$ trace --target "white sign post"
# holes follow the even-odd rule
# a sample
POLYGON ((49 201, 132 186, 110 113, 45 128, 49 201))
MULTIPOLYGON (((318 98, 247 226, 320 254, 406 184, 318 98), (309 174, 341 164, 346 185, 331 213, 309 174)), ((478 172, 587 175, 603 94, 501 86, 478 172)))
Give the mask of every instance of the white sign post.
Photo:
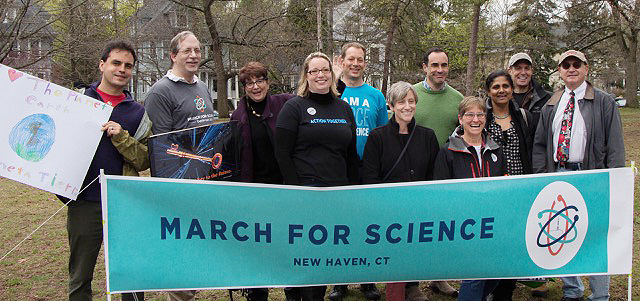
POLYGON ((0 104, 2 108, 0 112, 0 176, 4 177, 72 199, 76 198, 102 135, 101 125, 107 121, 112 111, 112 107, 102 102, 79 93, 0 64, 0 104))

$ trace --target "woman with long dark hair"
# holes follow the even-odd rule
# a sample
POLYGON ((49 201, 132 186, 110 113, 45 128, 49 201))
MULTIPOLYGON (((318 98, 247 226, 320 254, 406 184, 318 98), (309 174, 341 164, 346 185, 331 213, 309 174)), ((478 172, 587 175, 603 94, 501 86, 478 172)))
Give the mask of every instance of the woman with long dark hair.
POLYGON ((523 109, 518 108, 513 99, 513 81, 509 74, 503 70, 499 70, 489 74, 485 83, 485 88, 489 98, 487 102, 487 109, 486 128, 492 139, 500 145, 504 152, 507 163, 507 170, 509 175, 515 175, 528 174, 532 173, 531 153, 533 136, 535 129, 533 128, 534 122, 530 113, 523 109))

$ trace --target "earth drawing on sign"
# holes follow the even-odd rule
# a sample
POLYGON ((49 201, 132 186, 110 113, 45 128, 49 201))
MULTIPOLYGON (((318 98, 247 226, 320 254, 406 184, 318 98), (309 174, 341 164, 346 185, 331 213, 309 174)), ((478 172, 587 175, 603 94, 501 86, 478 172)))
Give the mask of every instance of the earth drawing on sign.
POLYGON ((44 114, 33 114, 24 118, 13 127, 9 136, 9 143, 14 152, 23 159, 33 162, 37 162, 43 159, 50 150, 55 141, 55 131, 56 129, 54 120, 48 115, 44 114))

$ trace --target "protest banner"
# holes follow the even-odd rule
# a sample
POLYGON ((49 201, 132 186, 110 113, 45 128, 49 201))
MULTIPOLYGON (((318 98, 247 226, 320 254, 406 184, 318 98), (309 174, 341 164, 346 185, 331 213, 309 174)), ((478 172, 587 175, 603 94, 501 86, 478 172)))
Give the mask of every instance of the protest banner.
POLYGON ((0 90, 4 91, 0 113, 0 176, 10 179, 72 199, 76 199, 102 134, 101 125, 107 122, 112 110, 111 106, 82 94, 0 64, 0 90))
POLYGON ((151 175, 155 177, 182 179, 215 180, 224 180, 231 181, 236 179, 240 174, 239 163, 240 150, 237 129, 237 121, 230 121, 204 126, 170 132, 151 136, 148 141, 151 175))
POLYGON ((631 168, 611 169, 505 177, 320 188, 260 184, 106 176, 102 180, 107 290, 111 292, 221 288, 302 286, 343 283, 388 282, 445 279, 512 278, 548 277, 568 275, 630 274, 632 265, 633 194, 633 173, 631 168))

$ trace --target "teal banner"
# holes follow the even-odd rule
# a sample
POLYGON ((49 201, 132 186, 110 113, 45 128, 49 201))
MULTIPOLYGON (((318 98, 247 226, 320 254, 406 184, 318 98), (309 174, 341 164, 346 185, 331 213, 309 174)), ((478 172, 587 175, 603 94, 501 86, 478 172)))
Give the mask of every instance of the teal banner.
POLYGON ((633 174, 630 168, 525 176, 320 188, 223 182, 106 176, 101 178, 108 291, 113 292, 157 290, 290 286, 343 283, 386 282, 441 279, 516 278, 567 275, 605 274, 627 274, 631 272, 633 212, 633 174))

